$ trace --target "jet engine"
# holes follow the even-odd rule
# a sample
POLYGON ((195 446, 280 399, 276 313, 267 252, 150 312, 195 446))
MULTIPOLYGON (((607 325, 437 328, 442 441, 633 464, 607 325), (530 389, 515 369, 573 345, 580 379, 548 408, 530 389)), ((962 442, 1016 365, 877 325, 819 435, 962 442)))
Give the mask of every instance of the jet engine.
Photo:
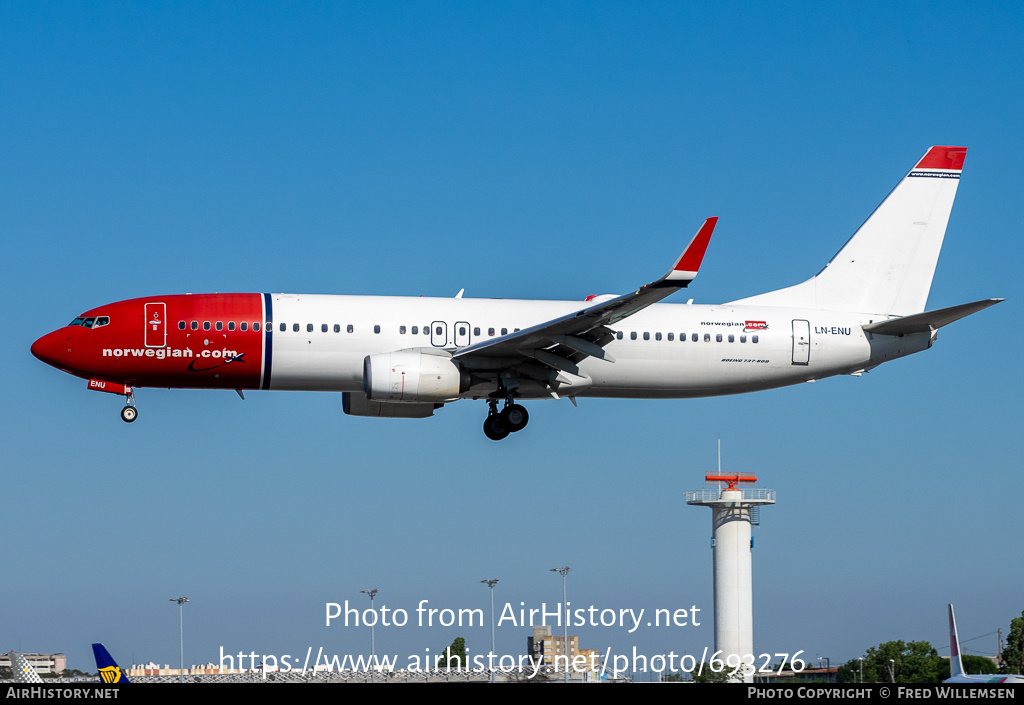
POLYGON ((471 375, 445 354, 439 355, 413 350, 403 350, 394 352, 369 355, 364 359, 363 380, 366 399, 381 402, 427 402, 440 403, 457 400, 460 394, 468 390, 471 385, 471 375))

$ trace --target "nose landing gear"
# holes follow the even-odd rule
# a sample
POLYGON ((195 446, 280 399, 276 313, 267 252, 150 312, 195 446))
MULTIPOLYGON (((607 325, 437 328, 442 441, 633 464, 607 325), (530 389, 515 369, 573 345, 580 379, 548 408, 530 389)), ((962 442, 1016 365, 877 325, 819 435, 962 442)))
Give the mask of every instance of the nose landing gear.
POLYGON ((126 404, 120 412, 122 420, 128 423, 135 421, 138 416, 138 412, 132 387, 129 385, 94 378, 89 380, 87 388, 98 391, 125 396, 126 404))
POLYGON ((135 421, 138 416, 138 412, 135 403, 134 393, 129 389, 126 395, 126 404, 122 409, 120 413, 122 420, 128 423, 135 421))

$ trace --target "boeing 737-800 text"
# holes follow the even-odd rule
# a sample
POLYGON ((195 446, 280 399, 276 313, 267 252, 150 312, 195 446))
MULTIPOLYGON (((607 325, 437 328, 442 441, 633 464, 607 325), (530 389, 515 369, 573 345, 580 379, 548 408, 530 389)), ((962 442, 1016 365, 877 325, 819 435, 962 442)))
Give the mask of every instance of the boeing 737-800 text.
POLYGON ((883 362, 930 348, 938 328, 1001 301, 993 298, 925 313, 925 306, 966 153, 963 147, 935 146, 926 153, 821 272, 801 284, 721 305, 657 304, 695 278, 717 220, 709 217, 667 275, 629 294, 591 297, 584 304, 568 301, 482 300, 449 298, 257 294, 168 295, 133 299, 91 309, 33 343, 32 354, 50 365, 88 380, 88 388, 126 396, 122 419, 132 422, 137 416, 134 389, 140 387, 247 389, 341 391, 345 413, 361 416, 427 418, 444 404, 467 398, 487 400, 486 436, 498 440, 524 427, 529 419, 522 400, 554 397, 684 398, 752 392, 844 374, 857 375, 883 362))

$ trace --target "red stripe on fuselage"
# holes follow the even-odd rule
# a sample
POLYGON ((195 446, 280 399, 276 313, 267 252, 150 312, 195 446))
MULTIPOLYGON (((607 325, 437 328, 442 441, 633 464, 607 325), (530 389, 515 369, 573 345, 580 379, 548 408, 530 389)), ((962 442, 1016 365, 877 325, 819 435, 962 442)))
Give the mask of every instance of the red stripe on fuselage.
POLYGON ((118 302, 90 310, 83 317, 109 317, 109 324, 91 329, 80 326, 68 326, 40 339, 32 351, 50 364, 81 377, 102 379, 142 387, 259 389, 261 379, 264 335, 263 304, 261 294, 201 294, 149 297, 118 302), (147 305, 150 318, 155 310, 164 311, 166 338, 147 333, 153 322, 147 316, 147 305), (154 346, 154 340, 165 344, 154 346))

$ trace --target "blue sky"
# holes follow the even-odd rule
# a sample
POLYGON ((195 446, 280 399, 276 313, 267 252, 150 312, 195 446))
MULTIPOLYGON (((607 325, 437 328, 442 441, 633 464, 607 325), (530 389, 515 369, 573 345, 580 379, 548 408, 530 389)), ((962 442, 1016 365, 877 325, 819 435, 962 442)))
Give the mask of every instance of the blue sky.
MULTIPOLYGON (((583 647, 693 654, 713 644, 710 513, 682 500, 714 466, 719 433, 726 468, 754 472, 778 492, 778 505, 763 511, 755 552, 755 650, 847 660, 890 638, 931 640, 945 654, 945 603, 955 602, 963 638, 992 633, 1024 610, 1016 499, 1022 488, 1017 440, 1022 386, 1017 366, 1022 216, 1018 175, 1022 9, 1015 3, 851 3, 828 7, 797 3, 532 3, 78 4, 0 4, 0 222, 8 322, 3 340, 4 514, 8 535, 0 613, 0 649, 67 652, 72 667, 93 669, 89 643, 103 640, 117 660, 177 663, 177 615, 168 598, 186 594, 186 661, 205 663, 225 651, 355 653, 367 647, 366 630, 324 625, 324 602, 361 601, 360 589, 378 587, 377 605, 487 608, 486 578, 500 578, 495 601, 538 607, 561 599, 554 566, 570 565, 569 600, 576 606, 702 609, 702 626, 666 629, 579 628, 583 647), (700 304, 727 301, 801 281, 821 267, 930 145, 963 144, 970 149, 928 305, 935 308, 996 296, 1009 301, 942 330, 935 348, 865 375, 745 396, 702 400, 535 402, 528 430, 495 444, 481 434, 484 405, 461 401, 428 420, 391 422, 345 417, 338 395, 142 390, 138 423, 120 422, 119 401, 32 359, 30 342, 97 304, 151 294, 216 291, 388 294, 570 299, 629 289, 660 275, 706 216, 721 217, 701 274, 688 293, 700 304)), ((377 650, 408 656, 464 636, 472 650, 486 649, 488 630, 407 628, 377 629, 377 650)), ((521 654, 529 630, 502 627, 498 652, 521 654)), ((965 648, 992 654, 994 634, 965 648)))

